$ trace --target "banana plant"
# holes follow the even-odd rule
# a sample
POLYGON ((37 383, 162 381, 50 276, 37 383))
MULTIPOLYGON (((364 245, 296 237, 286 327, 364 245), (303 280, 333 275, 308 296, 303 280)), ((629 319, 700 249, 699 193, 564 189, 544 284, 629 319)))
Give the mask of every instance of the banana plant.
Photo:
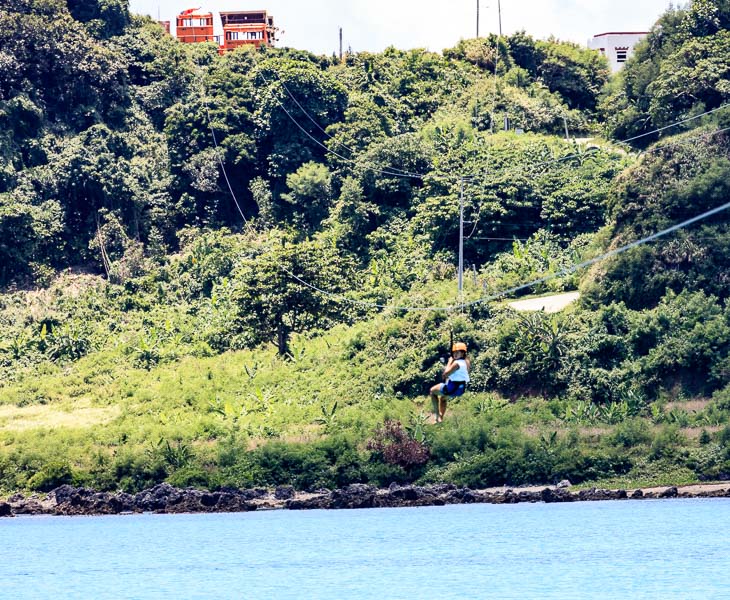
POLYGON ((329 429, 335 424, 337 419, 338 401, 335 401, 329 408, 324 401, 323 403, 322 401, 321 408, 322 417, 315 419, 314 423, 320 424, 325 426, 325 429, 329 429))
POLYGON ((254 363, 250 369, 248 365, 244 365, 244 369, 250 380, 252 380, 256 377, 258 370, 258 364, 254 363))

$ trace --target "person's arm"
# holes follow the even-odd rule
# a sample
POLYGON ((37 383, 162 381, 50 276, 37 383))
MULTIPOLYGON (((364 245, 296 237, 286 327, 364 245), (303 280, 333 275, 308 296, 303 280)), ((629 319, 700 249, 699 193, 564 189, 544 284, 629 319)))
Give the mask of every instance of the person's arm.
POLYGON ((460 368, 458 363, 451 357, 449 361, 444 369, 443 374, 444 378, 448 377, 451 374, 456 371, 460 368))

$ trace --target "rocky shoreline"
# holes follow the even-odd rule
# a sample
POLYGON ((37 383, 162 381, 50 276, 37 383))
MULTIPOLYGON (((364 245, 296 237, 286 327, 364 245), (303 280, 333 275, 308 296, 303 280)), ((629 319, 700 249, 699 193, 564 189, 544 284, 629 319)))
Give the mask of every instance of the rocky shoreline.
POLYGON ((473 490, 448 484, 425 486, 401 486, 394 484, 385 490, 362 484, 354 484, 342 489, 306 493, 296 492, 292 487, 284 486, 272 490, 260 489, 243 490, 225 489, 213 492, 175 488, 167 484, 161 484, 136 494, 100 492, 64 485, 43 496, 16 494, 0 502, 0 517, 23 515, 91 516, 150 513, 216 513, 287 509, 292 510, 417 507, 483 503, 487 504, 554 503, 617 500, 632 500, 678 498, 730 498, 730 483, 724 484, 627 490, 586 489, 573 492, 566 486, 532 488, 473 490))

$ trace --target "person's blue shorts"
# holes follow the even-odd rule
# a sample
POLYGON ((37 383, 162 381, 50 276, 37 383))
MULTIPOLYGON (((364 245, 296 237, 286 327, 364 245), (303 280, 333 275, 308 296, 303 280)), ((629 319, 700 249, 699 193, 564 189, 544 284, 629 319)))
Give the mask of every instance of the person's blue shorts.
POLYGON ((464 394, 466 389, 466 385, 465 382, 460 382, 448 381, 440 385, 440 394, 446 397, 453 398, 458 397, 464 394))

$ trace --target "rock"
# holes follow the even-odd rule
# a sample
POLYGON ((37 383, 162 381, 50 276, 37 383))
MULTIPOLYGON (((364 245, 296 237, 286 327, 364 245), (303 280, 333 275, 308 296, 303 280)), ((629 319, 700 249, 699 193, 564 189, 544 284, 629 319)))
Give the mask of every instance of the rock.
POLYGON ((640 499, 644 498, 644 493, 641 489, 637 489, 631 494, 631 498, 634 499, 640 499))
POLYGON ((295 495, 295 490, 293 486, 287 485, 289 486, 280 486, 275 489, 274 494, 275 499, 280 500, 287 500, 293 498, 295 495))
POLYGON ((542 501, 542 496, 540 492, 519 491, 517 495, 518 502, 525 502, 534 503, 542 501))
POLYGON ((445 494, 444 499, 447 504, 469 504, 477 502, 477 497, 471 489, 467 488, 458 488, 452 490, 445 494))
POLYGON ((416 501, 423 497, 425 493, 423 489, 416 486, 406 486, 402 487, 398 487, 394 489, 389 488, 389 494, 393 497, 408 502, 416 501))
POLYGON ((659 497, 662 498, 676 498, 678 495, 678 488, 676 487, 671 487, 660 493, 659 497))
POLYGON ((152 488, 138 493, 135 497, 135 507, 145 512, 160 511, 168 510, 183 499, 181 491, 166 483, 162 483, 152 488))
MULTIPOLYGON (((63 485, 54 489, 48 495, 49 500, 50 500, 56 504, 61 504, 69 501, 71 497, 80 493, 83 493, 83 488, 76 488, 70 485, 63 485)), ((90 489, 88 493, 91 493, 90 489)))
POLYGON ((361 484, 352 484, 347 487, 339 490, 336 490, 331 493, 332 507, 340 509, 355 509, 370 508, 374 507, 374 502, 376 494, 376 489, 372 486, 361 484))
POLYGON ((13 513, 16 515, 39 515, 44 514, 47 512, 41 504, 37 500, 25 499, 12 505, 13 513))
POLYGON ((457 486, 453 484, 435 484, 433 485, 427 486, 423 489, 436 496, 438 496, 446 494, 457 489, 457 486))
POLYGON ((556 489, 544 488, 540 494, 542 501, 547 503, 566 502, 572 502, 576 501, 576 497, 568 491, 563 489, 556 489))
POLYGON ((511 489, 505 491, 497 494, 492 497, 492 502, 495 504, 515 504, 520 502, 519 495, 514 493, 511 489))
POLYGON ((331 497, 332 496, 328 493, 300 499, 291 499, 286 501, 284 507, 291 510, 303 510, 326 509, 333 508, 331 497))
POLYGON ((245 495, 240 493, 218 492, 217 495, 217 501, 214 506, 217 512, 247 512, 257 510, 257 505, 247 501, 245 495))
POLYGON ((262 499, 268 496, 269 494, 268 490, 261 488, 256 488, 248 490, 243 490, 242 493, 244 497, 248 500, 262 499))
POLYGON ((626 490, 609 490, 592 488, 588 490, 581 490, 577 496, 580 501, 601 501, 623 499, 627 497, 626 490))
POLYGON ((572 487, 572 485, 570 481, 566 479, 561 481, 556 485, 557 489, 566 489, 572 487))
POLYGON ((5 517, 12 517, 13 515, 12 508, 10 504, 6 502, 0 502, 0 518, 5 517))

